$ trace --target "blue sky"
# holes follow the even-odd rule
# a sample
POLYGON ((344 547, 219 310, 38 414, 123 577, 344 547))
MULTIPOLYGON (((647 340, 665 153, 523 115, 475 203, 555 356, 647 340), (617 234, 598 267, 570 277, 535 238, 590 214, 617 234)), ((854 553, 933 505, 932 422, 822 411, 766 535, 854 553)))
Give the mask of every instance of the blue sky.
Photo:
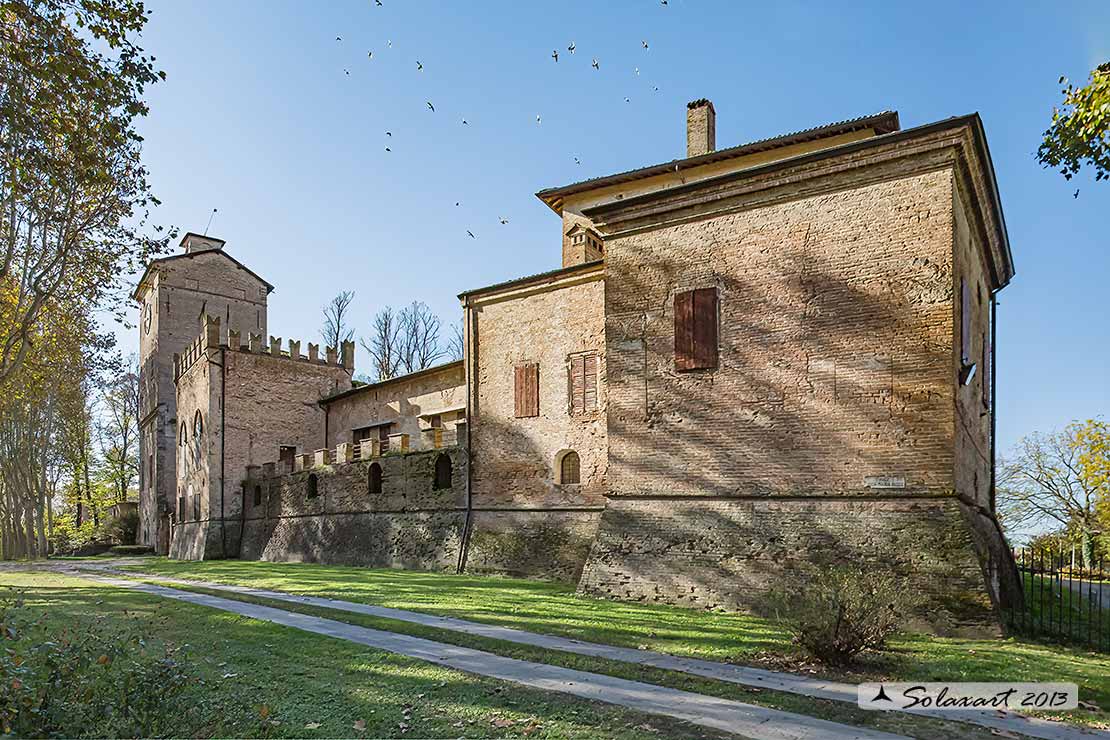
MULTIPOLYGON (((422 299, 449 322, 458 318, 457 292, 559 266, 559 219, 532 195, 539 189, 683 156, 685 102, 707 96, 717 107, 717 144, 722 147, 885 109, 898 109, 904 128, 978 110, 985 122, 1018 273, 999 299, 999 434, 1003 449, 1027 433, 1110 412, 1109 230, 1110 185, 1085 176, 1071 183, 1039 166, 1032 157, 1059 94, 1058 76, 1084 80, 1091 67, 1110 58, 1110 3, 747 3, 688 0, 547 4, 518 2, 331 2, 156 0, 143 43, 169 78, 149 91, 150 115, 141 125, 161 223, 202 232, 213 208, 219 209, 209 233, 227 239, 227 249, 277 287, 270 304, 271 333, 310 341, 318 336, 321 306, 339 290, 354 290, 357 328, 365 332, 376 309, 422 299)), ((123 347, 135 347, 133 332, 122 332, 123 347)))

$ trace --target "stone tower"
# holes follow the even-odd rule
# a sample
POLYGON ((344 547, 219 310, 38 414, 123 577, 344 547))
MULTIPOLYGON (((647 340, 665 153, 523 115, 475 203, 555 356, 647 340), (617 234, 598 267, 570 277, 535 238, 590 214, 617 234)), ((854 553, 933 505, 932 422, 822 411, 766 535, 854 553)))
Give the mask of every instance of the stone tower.
POLYGON ((182 352, 196 339, 206 315, 219 317, 226 326, 243 332, 265 335, 267 327, 267 297, 274 287, 224 251, 224 240, 189 232, 180 241, 182 253, 151 261, 131 297, 139 304, 140 416, 140 511, 139 543, 153 546, 160 555, 169 552, 170 520, 176 488, 176 459, 175 455, 177 415, 173 371, 174 355, 182 352))

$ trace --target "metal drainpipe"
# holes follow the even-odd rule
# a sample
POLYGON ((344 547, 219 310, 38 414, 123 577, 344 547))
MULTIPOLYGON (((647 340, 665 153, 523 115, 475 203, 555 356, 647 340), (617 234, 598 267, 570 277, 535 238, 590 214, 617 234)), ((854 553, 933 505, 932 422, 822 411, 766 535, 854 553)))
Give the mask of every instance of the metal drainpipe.
POLYGON ((472 390, 474 383, 474 368, 477 360, 478 348, 476 325, 476 315, 472 309, 469 297, 464 307, 465 315, 465 330, 464 355, 467 359, 465 376, 466 392, 466 461, 467 465, 465 487, 465 497, 466 505, 457 572, 461 574, 465 570, 468 553, 472 511, 472 450, 471 441, 473 432, 472 425, 472 411, 475 394, 472 390))
POLYGON ((990 378, 991 386, 990 392, 991 402, 990 446, 991 464, 990 489, 990 510, 993 517, 996 513, 996 451, 997 407, 996 399, 997 379, 996 368, 997 346, 996 342, 997 320, 997 306, 996 291, 990 292, 991 312, 990 378))

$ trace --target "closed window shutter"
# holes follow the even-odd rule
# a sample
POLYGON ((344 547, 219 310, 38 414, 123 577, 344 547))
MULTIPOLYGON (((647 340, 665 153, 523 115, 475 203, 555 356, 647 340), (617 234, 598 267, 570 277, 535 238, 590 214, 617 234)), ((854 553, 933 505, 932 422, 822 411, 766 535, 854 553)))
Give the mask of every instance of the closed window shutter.
POLYGON ((675 365, 677 370, 686 370, 716 368, 718 363, 718 349, 717 292, 715 288, 703 288, 676 294, 674 298, 675 330, 675 365))
POLYGON ((572 414, 582 414, 585 410, 585 357, 579 356, 571 359, 570 368, 570 382, 571 410, 572 414))
POLYGON ((515 401, 515 415, 518 418, 539 416, 538 380, 538 363, 526 363, 515 367, 514 393, 515 401))
POLYGON ((583 395, 583 407, 584 411, 589 411, 597 409, 597 365, 598 359, 596 354, 588 354, 583 359, 584 392, 583 395))
POLYGON ((961 356, 962 364, 966 366, 971 363, 970 347, 971 337, 971 319, 970 296, 970 288, 967 282, 966 278, 961 278, 961 356))

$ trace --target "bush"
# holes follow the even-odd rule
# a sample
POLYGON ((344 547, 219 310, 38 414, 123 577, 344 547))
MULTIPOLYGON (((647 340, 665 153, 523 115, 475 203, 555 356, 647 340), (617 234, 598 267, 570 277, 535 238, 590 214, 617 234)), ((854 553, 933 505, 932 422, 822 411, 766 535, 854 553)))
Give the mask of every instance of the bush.
POLYGON ((159 650, 146 644, 138 633, 116 632, 84 624, 54 635, 39 621, 34 620, 19 598, 6 597, 0 600, 0 635, 6 644, 0 655, 0 732, 21 737, 150 737, 179 733, 182 719, 193 711, 184 698, 185 687, 196 681, 182 661, 179 651, 165 646, 159 650))
POLYGON ((101 529, 100 538, 114 544, 121 545, 132 545, 136 544, 139 516, 137 510, 127 510, 119 517, 108 517, 101 529))
POLYGON ((862 651, 881 649, 889 636, 896 632, 914 608, 914 601, 904 583, 889 573, 838 566, 827 566, 816 569, 791 585, 773 590, 771 597, 772 611, 794 637, 794 641, 809 655, 824 664, 836 667, 848 666, 862 651))

